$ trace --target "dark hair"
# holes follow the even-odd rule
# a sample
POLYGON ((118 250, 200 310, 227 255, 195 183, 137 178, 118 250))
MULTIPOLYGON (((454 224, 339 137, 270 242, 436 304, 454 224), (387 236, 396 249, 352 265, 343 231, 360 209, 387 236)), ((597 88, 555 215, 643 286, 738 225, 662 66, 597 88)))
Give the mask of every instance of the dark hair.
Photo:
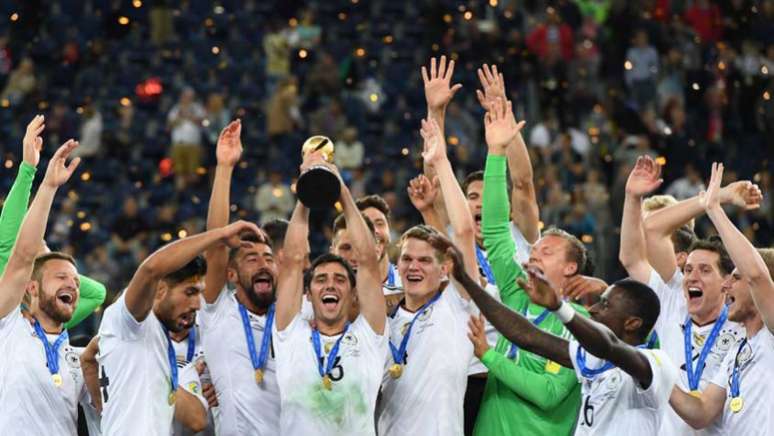
POLYGON ((351 287, 355 289, 356 283, 356 276, 354 271, 350 265, 340 256, 329 253, 324 253, 313 260, 310 267, 304 273, 303 282, 304 290, 308 291, 310 287, 315 271, 318 266, 330 263, 337 263, 345 268, 351 287))
POLYGON ((713 235, 706 239, 696 239, 691 245, 688 250, 689 253, 698 250, 704 250, 713 252, 719 255, 717 265, 720 271, 723 276, 730 274, 734 270, 735 266, 724 246, 720 237, 713 235))
POLYGON ((364 197, 360 198, 356 201, 356 205, 358 209, 362 211, 368 208, 372 207, 382 212, 389 222, 391 215, 391 211, 389 206, 382 196, 376 195, 369 195, 364 197))
MULTIPOLYGON (((269 246, 273 248, 271 239, 267 239, 252 232, 244 232, 239 235, 240 241, 256 243, 264 244, 269 246)), ((237 247, 229 249, 229 261, 231 261, 235 258, 239 251, 243 247, 237 247)))
POLYGON ((172 287, 180 283, 195 277, 202 277, 206 274, 207 266, 206 262, 203 256, 199 255, 178 270, 166 275, 162 280, 172 287))
MULTIPOLYGON (((347 225, 345 217, 343 213, 340 213, 335 219, 333 225, 333 231, 334 237, 338 231, 347 229, 347 225)), ((361 214, 371 234, 375 236, 375 227, 372 221, 365 214, 361 214)))
POLYGON ((555 227, 551 227, 542 233, 542 237, 549 236, 557 236, 567 241, 566 260, 577 264, 576 274, 581 274, 587 270, 588 255, 588 251, 584 244, 576 237, 564 230, 555 227))
POLYGON ((436 258, 439 262, 443 262, 446 257, 446 246, 441 246, 436 242, 446 238, 434 228, 427 225, 422 224, 412 227, 404 232, 400 239, 399 245, 402 247, 406 240, 410 238, 421 240, 426 242, 434 248, 436 258))
POLYGON ((275 218, 263 224, 262 228, 268 235, 272 242, 271 245, 274 252, 283 248, 285 236, 289 225, 289 223, 286 219, 275 218))
POLYGON ((33 264, 32 279, 39 282, 42 277, 42 269, 46 263, 52 260, 63 260, 68 262, 77 267, 76 263, 73 257, 68 254, 61 252, 50 252, 48 253, 42 254, 36 257, 33 264))
POLYGON ((484 177, 484 172, 480 170, 468 174, 464 179, 461 185, 462 191, 466 197, 468 193, 468 188, 471 183, 478 181, 482 181, 483 183, 484 177))
POLYGON ((624 291, 624 296, 627 303, 627 308, 632 315, 638 317, 642 320, 642 324, 637 332, 638 336, 644 341, 652 331, 660 313, 660 304, 657 294, 647 285, 631 278, 627 278, 615 282, 613 286, 624 291))
POLYGON ((671 239, 673 243, 675 253, 687 252, 696 240, 697 238, 695 234, 690 225, 686 224, 673 232, 671 239))

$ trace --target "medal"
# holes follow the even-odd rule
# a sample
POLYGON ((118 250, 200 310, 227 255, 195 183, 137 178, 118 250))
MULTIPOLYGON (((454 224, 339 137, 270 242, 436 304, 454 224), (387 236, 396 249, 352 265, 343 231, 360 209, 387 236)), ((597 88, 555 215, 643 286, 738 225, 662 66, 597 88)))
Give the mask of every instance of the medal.
POLYGON ((175 404, 176 400, 176 394, 173 390, 173 392, 170 392, 168 396, 168 404, 171 406, 175 404))
POLYGON ((162 324, 168 343, 168 361, 170 368, 170 392, 168 395, 168 403, 170 406, 174 405, 176 398, 176 391, 178 387, 178 371, 176 355, 168 329, 162 324))
POLYGON ((332 382, 329 376, 327 374, 323 376, 322 380, 322 384, 323 388, 329 391, 332 390, 332 382))
POLYGON ((256 351, 255 341, 247 310, 243 305, 237 302, 243 325, 248 350, 253 368, 255 372, 255 380, 257 384, 261 384, 264 378, 264 371, 268 357, 270 347, 272 326, 274 317, 275 309, 273 303, 269 308, 266 316, 266 320, 262 337, 260 353, 256 351))
POLYGON ((264 376, 263 372, 260 368, 255 370, 255 379, 256 383, 261 384, 263 380, 264 376))
POLYGON ((699 390, 691 390, 689 394, 694 397, 697 398, 701 398, 701 391, 699 390))
POLYGON ((730 409, 733 413, 737 413, 742 410, 744 402, 743 401, 742 397, 737 396, 731 399, 729 407, 730 409))
POLYGON ((63 380, 62 376, 58 373, 52 375, 52 379, 53 383, 56 387, 60 387, 62 385, 63 381, 63 380))
POLYGON ((32 327, 34 327, 36 336, 40 339, 44 347, 46 358, 46 365, 50 373, 53 384, 57 387, 61 387, 63 383, 63 379, 59 372, 59 349, 63 343, 67 342, 69 338, 67 330, 64 330, 57 338, 53 345, 49 342, 45 332, 39 322, 36 319, 32 327))
POLYGON ((391 365, 388 371, 390 375, 393 379, 399 379, 402 374, 402 365, 400 364, 394 363, 396 364, 391 365))

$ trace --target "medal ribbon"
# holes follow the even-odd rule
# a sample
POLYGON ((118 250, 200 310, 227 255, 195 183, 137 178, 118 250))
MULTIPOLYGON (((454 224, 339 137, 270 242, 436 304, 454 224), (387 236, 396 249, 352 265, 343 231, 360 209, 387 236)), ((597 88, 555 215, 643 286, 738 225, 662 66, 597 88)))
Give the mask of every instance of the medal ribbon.
POLYGON ((268 310, 261 343, 261 348, 260 353, 256 352, 255 342, 247 310, 244 305, 237 303, 242 321, 244 331, 252 365, 254 370, 263 369, 266 363, 270 346, 271 333, 275 311, 275 307, 273 303, 268 310))
MULTIPOLYGON (((544 309, 542 313, 536 318, 532 322, 533 325, 537 327, 545 320, 550 313, 549 309, 544 309)), ((517 344, 512 343, 508 353, 508 358, 512 360, 516 358, 519 348, 517 344)), ((528 309, 529 304, 528 303, 523 312, 523 315, 526 319, 527 315, 528 309)))
POLYGON ((486 277, 487 281, 491 284, 495 284, 495 280, 493 272, 488 260, 484 254, 483 250, 476 244, 476 254, 477 262, 486 277))
POLYGON ((350 325, 348 321, 341 335, 336 341, 327 357, 326 365, 323 368, 323 358, 320 335, 319 330, 315 328, 312 331, 312 341, 314 350, 316 354, 318 366, 318 370, 321 377, 324 377, 329 374, 334 365, 334 363, 338 354, 339 348, 341 341, 346 334, 350 325))
POLYGON ((747 343, 747 338, 744 338, 740 343, 738 350, 735 357, 734 365, 731 378, 730 388, 731 392, 730 391, 731 398, 736 398, 740 396, 740 367, 739 356, 743 348, 747 343))
POLYGON ((34 327, 36 334, 43 344, 46 356, 47 366, 52 375, 59 373, 59 349, 63 343, 69 339, 69 335, 67 330, 65 330, 58 336, 53 345, 49 342, 45 332, 38 321, 35 319, 34 327))
POLYGON ((388 275, 387 277, 386 286, 390 288, 394 288, 395 286, 395 266, 391 263, 389 263, 388 268, 388 275))
POLYGON ((196 327, 194 326, 189 329, 188 339, 188 343, 186 357, 186 361, 190 363, 194 356, 196 344, 196 327))
MULTIPOLYGON (((586 378, 591 379, 613 368, 614 366, 611 362, 605 361, 603 365, 598 368, 590 368, 586 367, 586 353, 581 346, 578 346, 576 354, 576 360, 582 376, 586 378)), ((639 345, 636 347, 642 349, 648 349, 652 341, 650 339, 648 343, 639 345)))
POLYGON ((405 364, 406 351, 408 343, 414 323, 420 314, 422 314, 425 310, 439 299, 441 295, 441 292, 437 292, 435 296, 423 305, 414 315, 414 316, 408 325, 406 332, 401 341, 399 348, 395 347, 392 341, 388 341, 391 353, 395 364, 405 364))
POLYGON ((178 371, 176 354, 174 348, 171 338, 169 334, 169 330, 162 324, 165 334, 167 338, 168 346, 168 359, 170 367, 170 373, 171 393, 175 393, 177 389, 178 385, 178 371))
POLYGON ((687 374, 689 389, 692 391, 698 390, 702 374, 705 367, 705 362, 728 316, 728 307, 724 306, 720 315, 703 345, 703 346, 694 370, 692 354, 693 350, 692 341, 692 321, 689 314, 686 317, 684 328, 685 368, 687 374))

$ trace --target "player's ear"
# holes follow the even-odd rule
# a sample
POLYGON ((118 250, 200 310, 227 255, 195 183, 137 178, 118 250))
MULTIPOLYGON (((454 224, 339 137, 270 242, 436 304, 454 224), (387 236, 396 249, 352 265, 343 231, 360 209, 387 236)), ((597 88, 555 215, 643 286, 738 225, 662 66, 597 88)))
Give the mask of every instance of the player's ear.
POLYGON ((166 297, 170 289, 168 283, 164 280, 159 280, 157 283, 157 290, 156 294, 157 298, 162 299, 166 297))
POLYGON ((624 330, 628 332, 634 332, 640 329, 643 323, 642 319, 638 317, 628 317, 624 323, 624 330))

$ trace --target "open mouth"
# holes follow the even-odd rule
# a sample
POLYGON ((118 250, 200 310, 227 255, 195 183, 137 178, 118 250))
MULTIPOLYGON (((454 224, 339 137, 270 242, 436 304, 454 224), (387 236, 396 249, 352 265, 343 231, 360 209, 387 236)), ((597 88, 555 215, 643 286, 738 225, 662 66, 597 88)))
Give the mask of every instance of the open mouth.
POLYGON ((57 300, 66 305, 73 305, 75 301, 75 295, 70 291, 62 291, 56 296, 57 300))
POLYGON ((687 288, 689 300, 691 300, 696 298, 700 298, 703 296, 703 292, 704 291, 699 288, 695 287, 691 287, 687 288))
POLYGON ((180 316, 180 325, 184 328, 188 328, 193 327, 195 320, 195 311, 190 311, 192 312, 187 312, 180 316))
POLYGON ((728 306, 732 305, 735 301, 735 297, 727 294, 725 302, 728 306))
POLYGON ((323 306, 327 309, 335 309, 335 308, 339 302, 339 298, 337 295, 333 294, 327 294, 321 296, 321 301, 323 306))
POLYGON ((260 272, 254 276, 253 281, 253 288, 254 292, 259 293, 271 293, 273 286, 273 280, 271 275, 267 272, 260 272))
POLYGON ((481 225, 482 215, 481 213, 478 213, 474 214, 474 220, 476 225, 479 226, 481 225))
POLYGON ((406 281, 412 283, 418 283, 422 281, 423 279, 424 278, 420 275, 416 274, 408 274, 406 277, 406 281))

